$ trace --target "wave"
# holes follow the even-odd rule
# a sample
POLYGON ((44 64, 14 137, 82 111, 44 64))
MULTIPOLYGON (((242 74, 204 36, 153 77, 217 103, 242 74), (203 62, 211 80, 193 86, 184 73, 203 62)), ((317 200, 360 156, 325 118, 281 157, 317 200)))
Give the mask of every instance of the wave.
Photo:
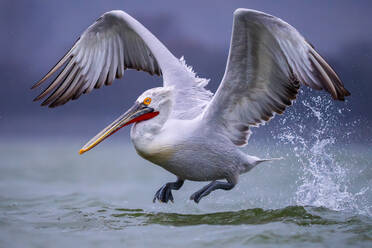
MULTIPOLYGON (((292 223, 300 226, 319 225, 326 225, 347 224, 352 218, 341 217, 340 214, 332 210, 322 207, 289 206, 281 209, 271 209, 267 210, 260 208, 248 209, 236 211, 231 211, 200 214, 186 214, 159 212, 147 212, 141 209, 115 209, 115 213, 110 216, 117 218, 134 219, 142 219, 142 224, 145 225, 155 224, 177 226, 202 225, 238 225, 249 224, 253 225, 277 222, 292 223), (326 218, 327 214, 328 215, 338 218, 326 218)), ((372 222, 370 222, 365 224, 371 227, 372 222)), ((107 210, 98 210, 102 212, 107 210)))

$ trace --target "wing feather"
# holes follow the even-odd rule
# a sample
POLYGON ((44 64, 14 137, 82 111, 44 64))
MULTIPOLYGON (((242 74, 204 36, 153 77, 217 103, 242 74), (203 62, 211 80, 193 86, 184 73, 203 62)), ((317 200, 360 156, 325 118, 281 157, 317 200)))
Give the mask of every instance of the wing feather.
MULTIPOLYGON (((50 94, 42 104, 51 107, 55 107, 64 104, 70 100, 74 100, 80 97, 84 93, 89 93, 95 88, 99 88, 105 85, 111 85, 115 78, 121 78, 124 74, 124 69, 134 69, 147 72, 153 75, 163 75, 164 86, 175 86, 177 93, 186 90, 194 90, 196 82, 195 77, 181 61, 173 56, 163 44, 150 32, 141 24, 123 11, 110 11, 101 16, 97 21, 87 28, 73 46, 51 70, 39 81, 32 88, 38 87, 60 70, 59 74, 45 90, 33 100, 38 101, 50 94)), ((179 111, 183 113, 188 110, 184 108, 179 111)))
POLYGON ((215 95, 204 113, 203 120, 214 126, 224 133, 235 145, 245 145, 249 137, 249 126, 258 125, 271 119, 275 113, 282 114, 287 106, 291 105, 297 94, 300 84, 306 85, 317 90, 324 89, 330 93, 335 100, 342 100, 350 94, 344 87, 341 81, 335 72, 302 36, 296 29, 280 19, 262 12, 244 9, 237 9, 234 14, 233 30, 227 66, 223 79, 215 95))
POLYGON ((70 85, 75 77, 78 70, 78 68, 75 63, 73 67, 71 70, 68 75, 60 85, 56 89, 42 104, 45 105, 51 104, 51 103, 56 101, 66 90, 70 85))
POLYGON ((64 70, 62 70, 52 83, 38 96, 34 99, 35 101, 39 100, 43 98, 56 88, 59 84, 66 76, 70 71, 74 63, 71 59, 66 66, 64 70))
POLYGON ((65 92, 59 97, 60 98, 54 101, 56 102, 53 102, 53 105, 57 105, 55 106, 61 105, 65 103, 70 99, 72 98, 73 94, 73 90, 79 82, 81 80, 82 76, 80 73, 81 69, 82 68, 78 68, 76 75, 70 86, 66 88, 65 92))

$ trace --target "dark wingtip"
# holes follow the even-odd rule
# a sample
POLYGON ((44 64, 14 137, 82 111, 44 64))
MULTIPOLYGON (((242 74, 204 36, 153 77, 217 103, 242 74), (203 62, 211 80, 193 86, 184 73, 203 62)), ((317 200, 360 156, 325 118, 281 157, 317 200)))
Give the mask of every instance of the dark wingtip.
POLYGON ((35 102, 41 100, 43 97, 40 95, 42 94, 39 95, 32 100, 35 102))
POLYGON ((348 90, 344 88, 345 94, 345 96, 350 96, 351 94, 348 90))
POLYGON ((62 105, 66 103, 68 101, 63 102, 62 100, 62 102, 58 100, 55 101, 48 106, 50 108, 54 108, 62 105))
POLYGON ((310 56, 310 61, 312 65, 317 71, 317 76, 320 80, 322 82, 327 82, 322 85, 322 87, 324 87, 331 95, 334 100, 345 101, 345 97, 351 95, 349 91, 345 89, 344 85, 341 80, 337 74, 327 62, 314 50, 310 50, 311 58, 310 56), (319 70, 323 70, 326 75, 327 76, 323 76, 322 72, 319 70), (319 66, 318 67, 316 63, 314 62, 317 62, 319 66), (321 68, 316 68, 319 67, 321 68))
POLYGON ((34 89, 41 85, 46 79, 45 77, 39 81, 32 86, 31 87, 30 89, 34 89))
POLYGON ((342 86, 341 93, 340 91, 338 97, 334 98, 335 100, 344 101, 345 101, 345 97, 350 96, 351 94, 348 90, 343 87, 342 86))
POLYGON ((47 99, 41 103, 41 106, 47 106, 48 104, 48 99, 47 99))

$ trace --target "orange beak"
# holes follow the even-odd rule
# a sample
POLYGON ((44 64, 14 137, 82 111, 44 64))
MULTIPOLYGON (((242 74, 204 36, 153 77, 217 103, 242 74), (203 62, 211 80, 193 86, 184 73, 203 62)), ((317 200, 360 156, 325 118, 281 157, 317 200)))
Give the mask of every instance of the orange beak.
POLYGON ((129 124, 146 120, 153 118, 159 114, 159 112, 154 112, 154 109, 145 105, 146 104, 135 102, 137 103, 126 112, 105 128, 94 137, 80 149, 79 154, 82 154, 91 149, 116 132, 123 127, 129 125, 129 124))

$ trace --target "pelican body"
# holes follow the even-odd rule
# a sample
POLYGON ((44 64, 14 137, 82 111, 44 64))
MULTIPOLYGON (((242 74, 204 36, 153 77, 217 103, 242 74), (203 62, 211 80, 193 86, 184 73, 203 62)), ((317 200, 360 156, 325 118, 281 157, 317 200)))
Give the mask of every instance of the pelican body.
POLYGON ((133 124, 130 133, 132 142, 138 154, 145 159, 163 168, 177 176, 177 180, 166 184, 156 192, 153 201, 169 202, 174 200, 172 192, 181 188, 185 180, 196 181, 213 181, 189 197, 197 203, 215 189, 231 190, 238 182, 239 175, 249 171, 261 162, 274 159, 263 159, 245 154, 239 147, 246 145, 250 134, 249 126, 256 126, 268 121, 276 114, 282 114, 295 98, 301 84, 318 90, 325 89, 336 100, 344 100, 345 96, 350 95, 335 72, 294 27, 278 18, 259 11, 238 8, 234 13, 233 28, 229 54, 225 74, 215 95, 205 88, 208 83, 207 79, 197 77, 191 68, 187 66, 183 58, 178 59, 149 31, 141 24, 125 12, 116 10, 105 13, 87 29, 62 59, 38 82, 31 88, 36 88, 62 68, 60 72, 45 90, 33 100, 37 101, 48 96, 42 104, 54 107, 62 105, 104 85, 111 85, 114 79, 123 77, 125 69, 140 70, 163 77, 163 86, 150 89, 141 94, 130 109, 94 137, 80 150, 81 154, 91 149, 124 126, 133 124))

